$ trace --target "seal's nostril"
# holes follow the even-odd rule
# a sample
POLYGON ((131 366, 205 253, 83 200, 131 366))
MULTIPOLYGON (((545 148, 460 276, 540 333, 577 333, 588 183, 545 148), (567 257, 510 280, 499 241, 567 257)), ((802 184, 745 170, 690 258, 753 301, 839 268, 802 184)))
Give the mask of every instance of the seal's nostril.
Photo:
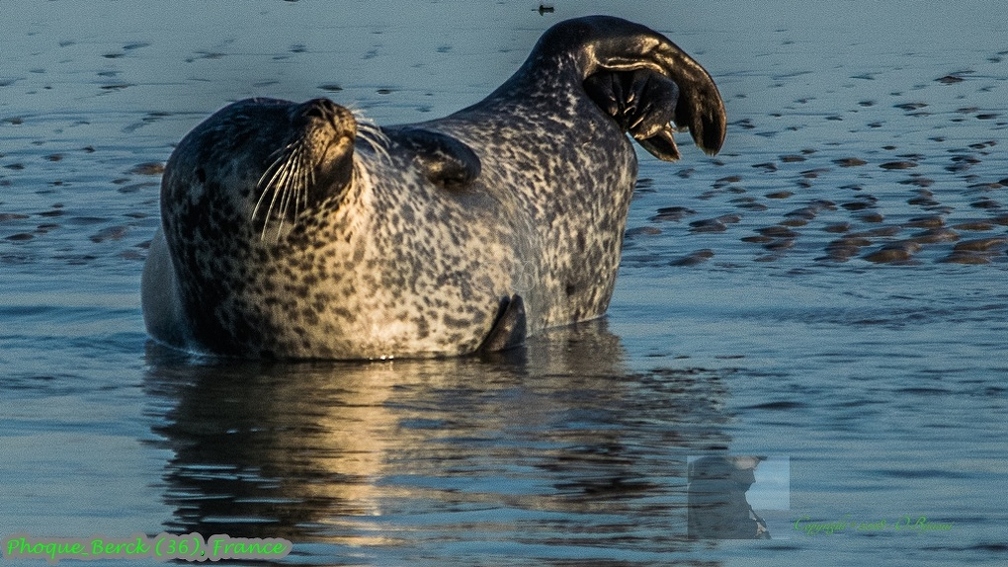
POLYGON ((329 117, 323 108, 316 106, 311 106, 304 111, 303 116, 307 118, 325 119, 329 117))
POLYGON ((303 104, 302 116, 309 118, 314 118, 326 120, 331 120, 337 115, 337 105, 328 99, 322 98, 311 100, 303 104))

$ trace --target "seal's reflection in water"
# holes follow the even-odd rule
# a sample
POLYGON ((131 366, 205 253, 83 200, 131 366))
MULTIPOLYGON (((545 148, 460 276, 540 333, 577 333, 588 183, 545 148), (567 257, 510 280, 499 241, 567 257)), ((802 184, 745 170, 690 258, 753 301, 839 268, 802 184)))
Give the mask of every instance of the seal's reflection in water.
POLYGON ((283 537, 293 541, 372 546, 437 546, 490 541, 524 545, 646 550, 662 553, 686 546, 686 455, 726 448, 728 441, 720 427, 728 418, 722 410, 725 371, 674 370, 628 373, 619 341, 600 320, 554 331, 534 340, 525 350, 497 355, 497 359, 460 359, 349 364, 325 363, 270 364, 223 361, 196 363, 153 346, 149 351, 147 387, 156 421, 154 432, 175 455, 166 466, 164 499, 177 510, 165 526, 172 531, 252 537, 283 537))

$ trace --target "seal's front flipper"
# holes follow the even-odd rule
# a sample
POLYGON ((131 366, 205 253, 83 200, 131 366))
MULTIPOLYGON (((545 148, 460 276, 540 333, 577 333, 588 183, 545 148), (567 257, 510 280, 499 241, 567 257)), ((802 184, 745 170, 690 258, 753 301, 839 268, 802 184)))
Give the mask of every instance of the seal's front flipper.
POLYGON ((524 344, 527 333, 527 323, 523 300, 519 295, 515 294, 509 299, 502 299, 500 308, 494 324, 490 332, 477 351, 481 353, 495 352, 509 349, 524 344))
POLYGON ((675 112, 679 91, 677 85, 665 75, 646 69, 627 71, 603 71, 590 76, 584 82, 585 91, 598 106, 615 119, 620 126, 629 133, 648 151, 657 158, 667 161, 677 161, 680 155, 674 140, 673 129, 670 123, 675 120, 675 112))
POLYGON ((447 189, 461 189, 471 184, 480 174, 481 164, 478 156, 469 146, 457 139, 447 135, 415 127, 404 127, 385 130, 391 140, 414 153, 426 177, 434 184, 447 189))

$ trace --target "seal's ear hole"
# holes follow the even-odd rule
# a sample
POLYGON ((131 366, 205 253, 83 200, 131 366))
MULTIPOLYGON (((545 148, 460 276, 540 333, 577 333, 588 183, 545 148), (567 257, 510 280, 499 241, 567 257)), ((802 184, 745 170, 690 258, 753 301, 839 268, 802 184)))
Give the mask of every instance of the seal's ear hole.
POLYGON ((637 140, 650 138, 662 130, 674 119, 679 93, 677 85, 665 75, 648 69, 638 69, 627 71, 604 70, 590 76, 583 83, 586 94, 606 113, 613 117, 623 130, 628 132, 637 140))
POLYGON ((205 183, 206 179, 206 173, 204 169, 202 168, 197 168, 195 172, 196 177, 199 182, 201 183, 205 183))

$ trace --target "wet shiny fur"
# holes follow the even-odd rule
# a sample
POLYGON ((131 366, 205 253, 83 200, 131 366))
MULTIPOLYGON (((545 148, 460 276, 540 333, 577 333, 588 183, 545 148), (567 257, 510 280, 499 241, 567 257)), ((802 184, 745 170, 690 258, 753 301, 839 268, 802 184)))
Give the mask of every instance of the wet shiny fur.
POLYGON ((437 121, 379 129, 366 126, 345 109, 323 98, 301 104, 267 99, 244 100, 222 109, 186 135, 169 160, 162 183, 162 227, 152 243, 142 285, 144 316, 151 335, 167 344, 197 351, 251 357, 364 359, 456 355, 509 348, 540 329, 603 315, 614 287, 629 204, 637 172, 637 160, 627 132, 660 159, 677 159, 672 127, 688 128, 699 146, 711 154, 720 148, 726 128, 722 98, 706 71, 665 38, 642 26, 607 16, 564 21, 546 32, 517 74, 480 103, 437 121))

